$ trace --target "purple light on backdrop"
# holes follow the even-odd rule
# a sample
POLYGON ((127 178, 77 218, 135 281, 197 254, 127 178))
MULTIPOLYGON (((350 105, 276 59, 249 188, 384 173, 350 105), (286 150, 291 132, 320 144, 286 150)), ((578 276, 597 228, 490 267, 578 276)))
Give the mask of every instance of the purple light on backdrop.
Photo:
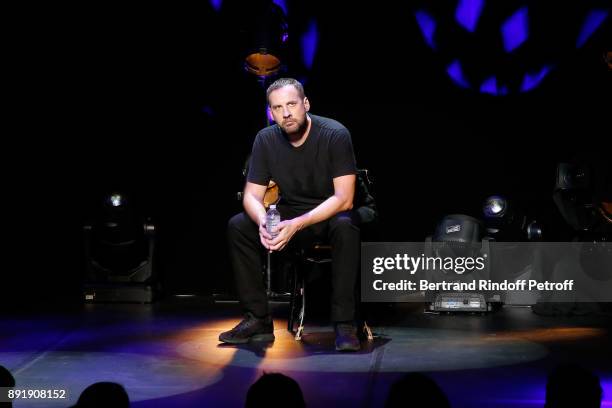
POLYGON ((506 52, 511 52, 525 42, 528 37, 528 12, 527 7, 523 7, 506 20, 502 25, 501 29, 504 46, 506 52))
POLYGON ((308 70, 312 68, 318 44, 318 30, 317 25, 315 20, 312 20, 309 24, 307 30, 302 36, 301 40, 302 50, 302 56, 304 64, 308 70))
POLYGON ((280 7, 283 11, 286 17, 288 14, 288 10, 287 5, 285 0, 274 0, 273 3, 274 3, 280 7))
POLYGON ((221 8, 223 0, 210 0, 210 3, 213 9, 218 12, 221 8))
POLYGON ((306 76, 299 76, 297 79, 305 86, 307 86, 309 82, 309 78, 306 76))
POLYGON ((480 92, 495 95, 497 94, 497 81, 495 76, 493 76, 483 82, 480 88, 480 92))
POLYGON ((520 89, 521 92, 526 92, 531 90, 538 86, 544 78, 550 71, 552 67, 550 66, 545 66, 537 72, 526 73, 523 79, 520 89))
POLYGON ((508 94, 508 88, 503 85, 499 85, 495 76, 489 78, 483 82, 480 88, 480 92, 493 95, 503 96, 508 94))
POLYGON ((436 28, 436 22, 433 17, 423 10, 417 10, 415 14, 416 19, 425 41, 431 48, 435 49, 434 36, 436 28))
POLYGON ((269 106, 267 106, 266 109, 266 114, 268 119, 270 123, 275 123, 275 121, 272 115, 271 110, 269 106))
POLYGON ((581 29, 580 33, 577 39, 576 47, 582 47, 590 37, 604 21, 607 17, 609 12, 608 10, 591 10, 586 17, 581 29))
POLYGON ((456 21, 467 30, 471 32, 475 31, 476 27, 484 5, 484 0, 460 0, 457 6, 455 16, 456 21))
POLYGON ((468 88, 470 87, 468 82, 465 78, 459 60, 454 60, 447 68, 447 72, 451 79, 458 85, 463 88, 468 88))

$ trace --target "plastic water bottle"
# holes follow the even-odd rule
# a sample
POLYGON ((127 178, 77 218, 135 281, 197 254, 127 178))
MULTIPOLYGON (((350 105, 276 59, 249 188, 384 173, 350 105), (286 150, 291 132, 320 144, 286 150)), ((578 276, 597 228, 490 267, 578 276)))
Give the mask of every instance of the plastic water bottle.
POLYGON ((276 208, 276 205, 271 205, 266 215, 266 228, 268 233, 274 238, 278 235, 278 231, 272 233, 272 229, 276 227, 280 222, 280 218, 281 220, 280 214, 276 208))

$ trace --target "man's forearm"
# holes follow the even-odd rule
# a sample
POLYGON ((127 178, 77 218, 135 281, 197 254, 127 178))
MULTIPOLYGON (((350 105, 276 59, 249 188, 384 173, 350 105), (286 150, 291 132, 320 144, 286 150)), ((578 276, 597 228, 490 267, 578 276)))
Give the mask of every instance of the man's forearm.
POLYGON ((249 194, 245 194, 243 201, 243 206, 246 212, 249 216, 256 224, 260 225, 265 221, 266 213, 264 205, 254 196, 249 194))
POLYGON ((348 210, 352 208, 352 204, 347 202, 339 197, 340 196, 333 195, 310 211, 294 219, 299 225, 299 229, 305 228, 309 226, 328 219, 340 212, 348 210))

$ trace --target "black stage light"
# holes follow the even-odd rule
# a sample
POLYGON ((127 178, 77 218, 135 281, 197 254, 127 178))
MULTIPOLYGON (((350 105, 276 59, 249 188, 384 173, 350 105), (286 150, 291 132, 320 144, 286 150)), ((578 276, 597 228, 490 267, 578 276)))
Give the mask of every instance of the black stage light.
POLYGON ((125 194, 115 192, 106 196, 90 221, 84 226, 86 267, 85 276, 85 301, 152 301, 156 284, 153 265, 155 242, 155 228, 148 218, 141 214, 125 194))
POLYGON ((579 158, 569 163, 559 163, 557 167, 557 175, 553 198, 555 203, 566 223, 576 231, 580 240, 599 241, 612 239, 612 219, 611 215, 612 205, 612 171, 609 160, 606 156, 600 157, 596 155, 592 157, 579 158))
POLYGON ((526 232, 526 236, 528 241, 542 241, 543 237, 543 231, 541 225, 536 221, 532 221, 527 225, 526 232))
POLYGON ((122 206, 124 201, 122 195, 118 193, 110 194, 109 201, 112 207, 118 207, 122 206))
POLYGON ((569 163, 559 163, 557 167, 557 174, 555 187, 553 195, 553 199, 562 216, 565 220, 574 230, 586 232, 592 230, 597 222, 599 217, 599 212, 595 204, 591 184, 591 176, 589 167, 583 164, 569 163))
POLYGON ((508 199, 499 195, 494 195, 487 198, 483 206, 483 215, 488 236, 492 239, 498 241, 510 242, 535 241, 541 241, 543 234, 541 225, 536 220, 528 221, 525 211, 521 210, 508 199))
MULTIPOLYGON (((505 197, 498 195, 493 195, 486 199, 483 206, 483 215, 488 235, 492 238, 498 241, 523 241, 527 233, 527 217, 518 208, 505 197)), ((531 228, 531 236, 536 237, 536 223, 531 228)))
POLYGON ((482 238, 484 237, 484 229, 481 221, 471 216, 461 214, 447 215, 440 221, 435 230, 432 240, 436 251, 438 255, 444 257, 448 256, 452 257, 459 256, 472 256, 480 250, 482 238))
MULTIPOLYGON (((469 257, 474 260, 481 259, 484 267, 480 269, 460 270, 456 268, 449 270, 445 268, 428 270, 428 281, 433 282, 442 282, 465 283, 472 281, 487 280, 490 276, 489 260, 490 256, 489 238, 485 234, 484 224, 480 220, 470 216, 461 214, 447 215, 438 223, 433 235, 427 238, 425 242, 425 256, 440 258, 445 265, 450 259, 454 261, 456 265, 463 264, 469 257)), ((498 294, 475 291, 439 291, 428 294, 430 302, 429 309, 436 312, 477 312, 481 313, 492 311, 494 302, 499 303, 501 299, 498 294)))
POLYGON ((500 196, 492 196, 486 199, 485 204, 483 210, 485 217, 495 218, 499 218, 503 217, 507 209, 507 203, 506 199, 500 196))

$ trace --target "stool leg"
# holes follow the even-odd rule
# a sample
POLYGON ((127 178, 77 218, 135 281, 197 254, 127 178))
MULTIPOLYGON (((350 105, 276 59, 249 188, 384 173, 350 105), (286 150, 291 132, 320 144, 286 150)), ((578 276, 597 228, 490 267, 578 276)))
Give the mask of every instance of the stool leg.
POLYGON ((270 254, 270 251, 266 251, 266 294, 269 298, 272 293, 272 258, 270 254))
POLYGON ((363 324, 363 330, 366 335, 368 341, 372 341, 373 339, 373 334, 371 330, 366 321, 364 321, 363 324))
POLYGON ((295 340, 299 341, 301 339, 304 327, 305 305, 305 280, 303 274, 302 274, 301 278, 301 282, 302 282, 300 291, 301 299, 301 308, 299 316, 299 324, 298 329, 295 336, 295 340))
POLYGON ((290 304, 288 322, 287 330, 292 333, 293 333, 295 319, 296 299, 298 295, 298 272, 297 267, 294 267, 293 280, 293 287, 290 299, 290 304))

